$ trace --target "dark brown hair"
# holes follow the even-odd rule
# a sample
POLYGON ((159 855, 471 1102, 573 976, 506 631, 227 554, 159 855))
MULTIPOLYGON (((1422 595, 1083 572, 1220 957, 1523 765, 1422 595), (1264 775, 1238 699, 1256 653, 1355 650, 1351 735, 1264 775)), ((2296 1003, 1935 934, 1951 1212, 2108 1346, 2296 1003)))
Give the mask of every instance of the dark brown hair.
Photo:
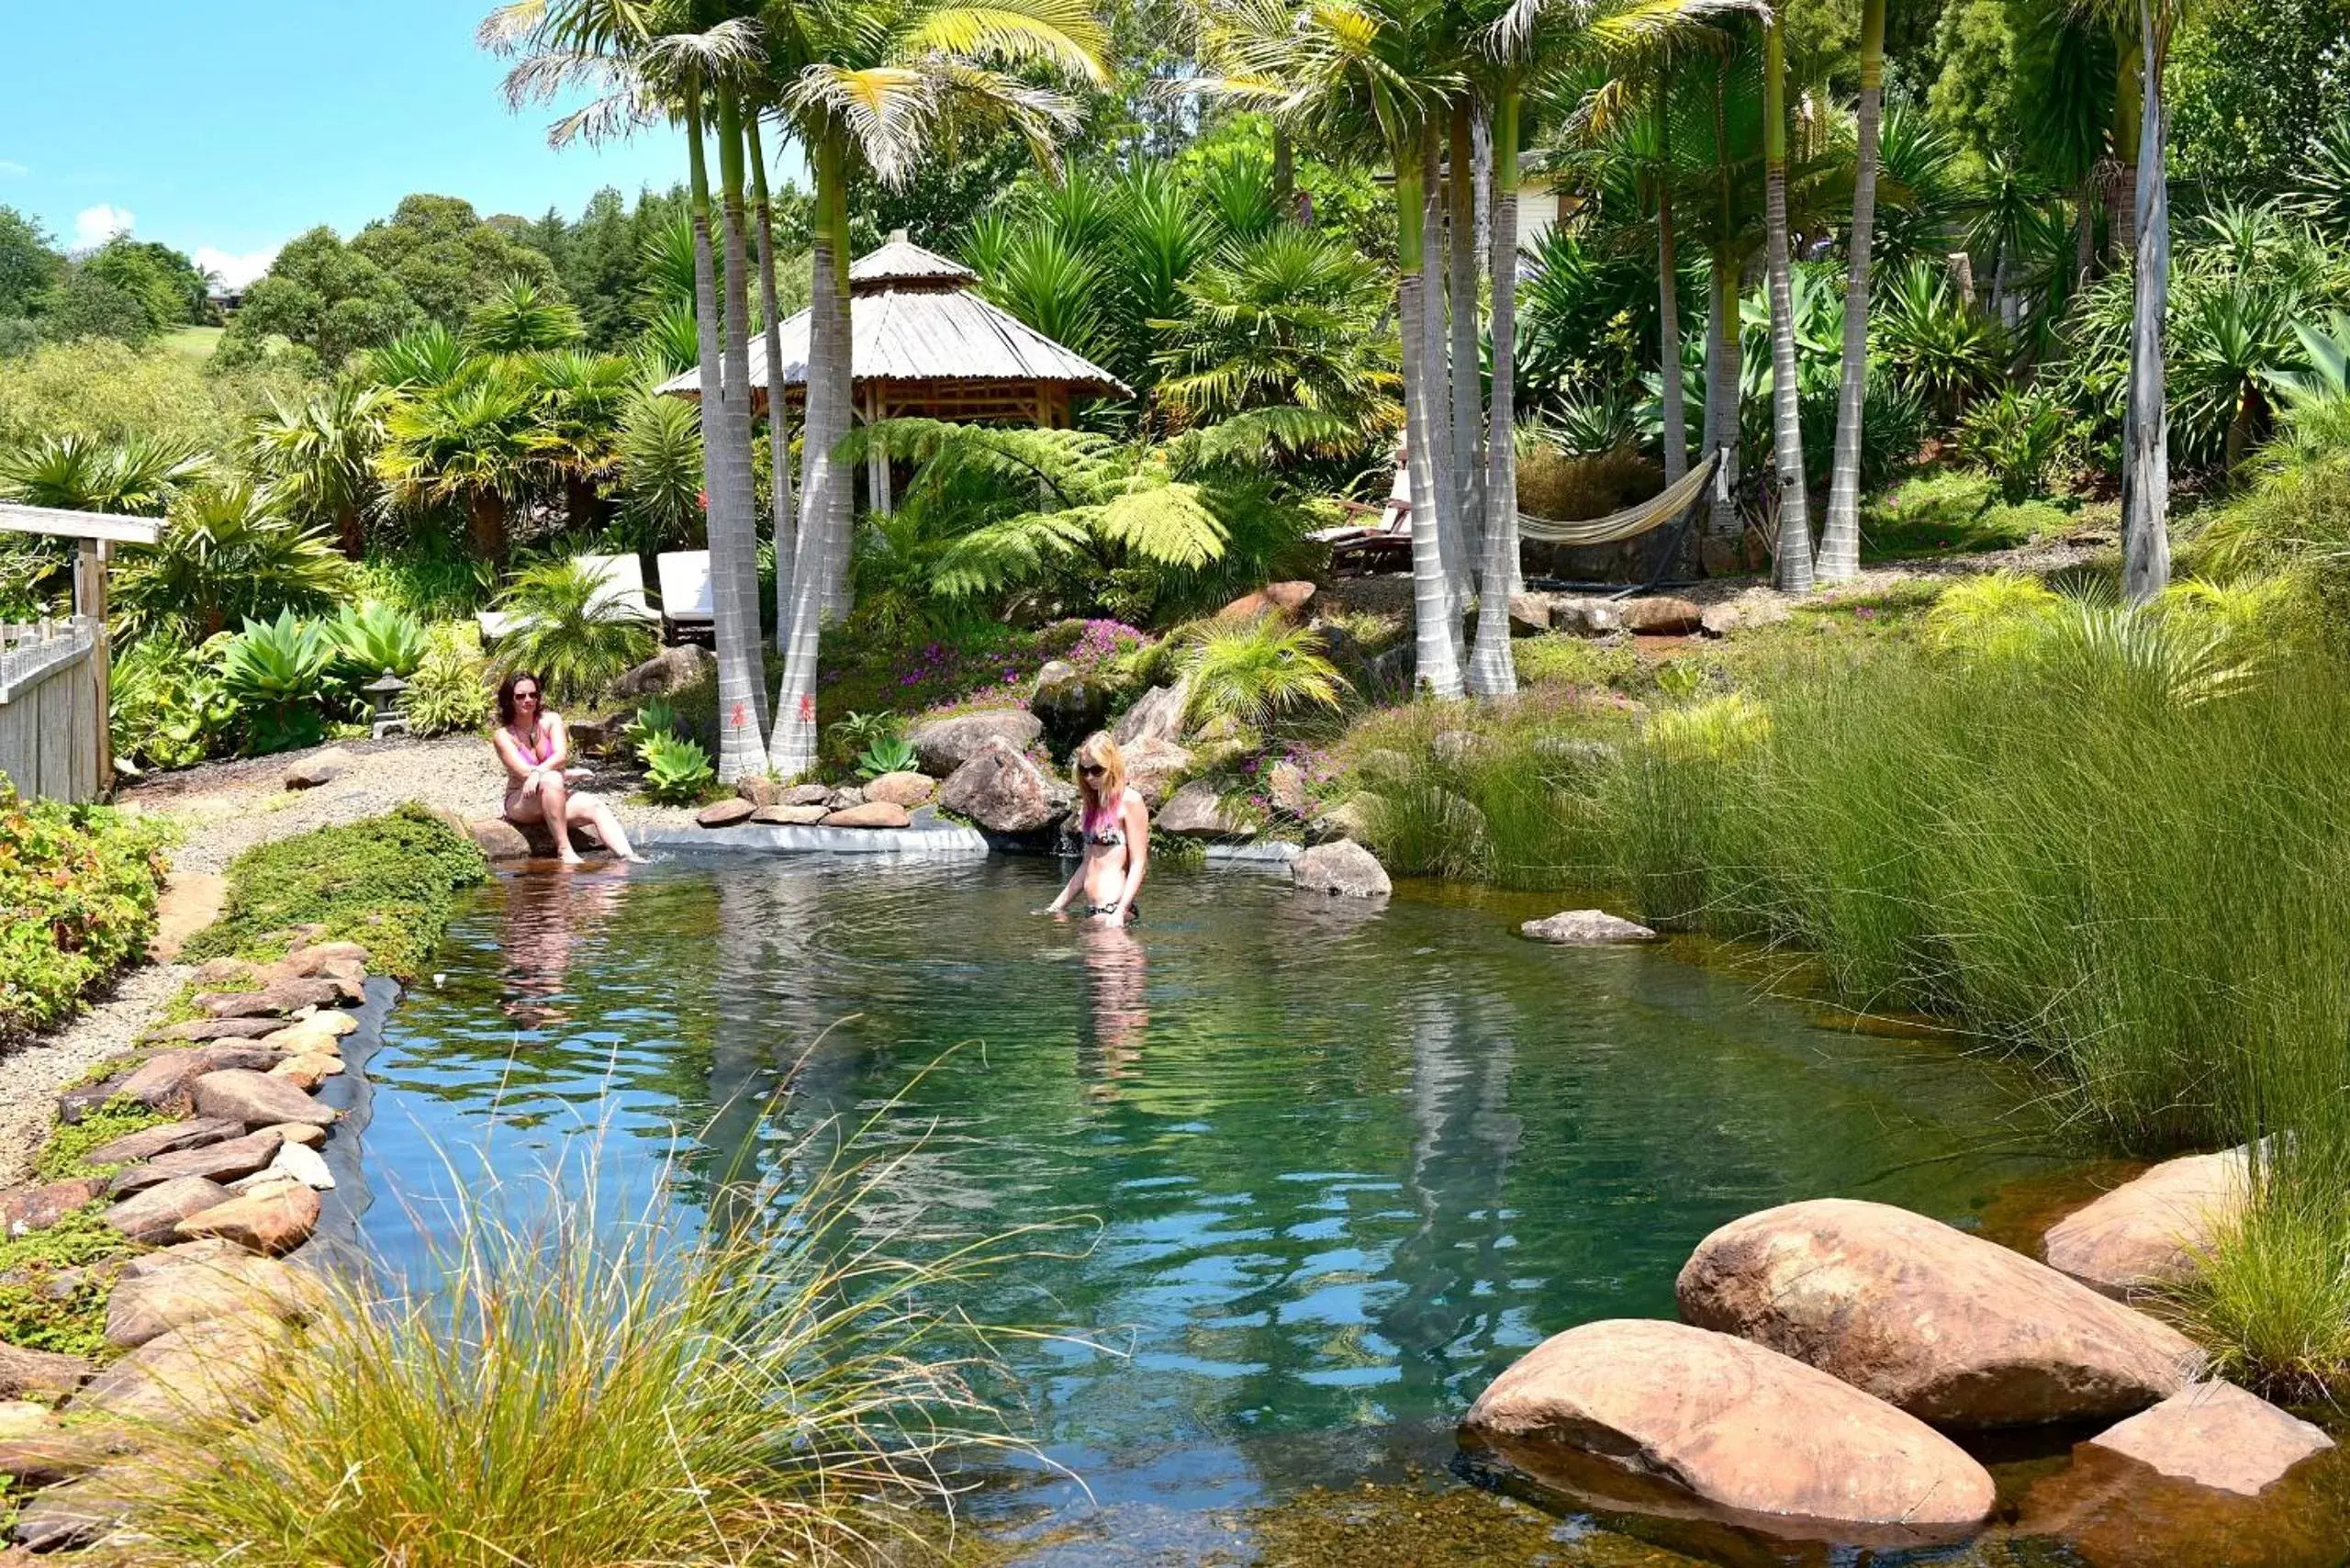
POLYGON ((540 700, 540 711, 543 715, 547 709, 544 683, 537 675, 526 670, 517 669, 509 673, 500 683, 497 696, 497 709, 501 724, 510 727, 515 722, 514 690, 519 682, 529 681, 535 687, 540 700))

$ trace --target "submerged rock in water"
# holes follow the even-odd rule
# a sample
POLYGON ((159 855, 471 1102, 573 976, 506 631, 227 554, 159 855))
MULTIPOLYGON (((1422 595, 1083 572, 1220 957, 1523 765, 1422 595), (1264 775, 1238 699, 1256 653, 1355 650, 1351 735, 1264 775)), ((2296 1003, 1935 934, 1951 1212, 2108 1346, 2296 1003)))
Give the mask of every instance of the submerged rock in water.
POLYGON ((2218 1153, 2178 1158, 2159 1164, 2051 1226, 2042 1241, 2042 1255, 2052 1267, 2107 1295, 2120 1299, 2179 1282, 2194 1271, 2197 1260, 2242 1212, 2250 1184, 2248 1150, 2242 1147, 2218 1153))
POLYGON ((1782 1350, 1932 1423, 1970 1429, 2119 1417, 2166 1399, 2199 1376, 2205 1358, 2192 1343, 2163 1323, 2104 1297, 2037 1261, 1916 1214, 1883 1204, 1825 1198, 1783 1205, 1734 1221, 1705 1238, 1679 1275, 1675 1293, 1684 1319, 1782 1350))
POLYGON ((2244 1495, 2256 1495, 2297 1464, 2335 1446, 2324 1431, 2228 1383, 2197 1383, 2088 1439, 2088 1444, 2143 1462, 2164 1475, 2244 1495))
POLYGON ((1462 1440, 1590 1505, 1628 1512, 1685 1513, 1695 1504, 1726 1522, 1804 1538, 1902 1546, 1964 1539, 1987 1518, 1995 1503, 1995 1485, 1984 1467, 1931 1428, 1827 1374, 1746 1340, 1683 1325, 1643 1319, 1587 1324, 1549 1338, 1501 1374, 1480 1396, 1461 1425, 1462 1440))
POLYGON ((1602 946, 1658 941, 1658 934, 1652 929, 1594 908, 1561 912, 1542 919, 1527 921, 1520 925, 1520 935, 1538 941, 1564 946, 1602 946))
POLYGON ((1393 889, 1388 873, 1372 853, 1357 843, 1342 838, 1306 849, 1291 863, 1293 883, 1303 890, 1362 899, 1386 898, 1393 889))

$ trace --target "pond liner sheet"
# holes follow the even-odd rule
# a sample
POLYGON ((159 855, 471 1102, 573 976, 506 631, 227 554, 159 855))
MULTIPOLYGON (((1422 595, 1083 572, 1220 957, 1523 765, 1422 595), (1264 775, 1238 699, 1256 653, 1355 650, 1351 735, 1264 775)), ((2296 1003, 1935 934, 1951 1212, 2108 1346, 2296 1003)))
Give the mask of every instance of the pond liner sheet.
POLYGON ((746 823, 722 828, 650 828, 637 836, 640 846, 672 850, 771 853, 824 853, 944 861, 982 858, 990 852, 987 838, 974 828, 942 824, 895 829, 824 827, 784 824, 746 823))
POLYGON ((384 1026, 404 990, 397 980, 378 974, 366 980, 364 1002, 352 1012, 359 1025, 340 1042, 346 1070, 326 1080, 313 1097, 341 1114, 319 1151, 336 1185, 323 1194, 320 1220, 311 1238, 290 1258, 323 1271, 341 1272, 362 1268, 366 1258, 360 1238, 360 1222, 373 1201, 364 1172, 364 1134, 372 1117, 373 1092, 366 1071, 368 1062, 384 1043, 384 1026))

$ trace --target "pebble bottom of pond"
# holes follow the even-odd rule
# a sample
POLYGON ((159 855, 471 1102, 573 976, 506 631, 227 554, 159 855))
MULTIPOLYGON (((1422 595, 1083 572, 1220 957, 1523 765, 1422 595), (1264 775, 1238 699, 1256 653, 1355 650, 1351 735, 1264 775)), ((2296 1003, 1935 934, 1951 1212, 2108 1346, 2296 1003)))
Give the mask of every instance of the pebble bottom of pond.
MULTIPOLYGON (((1674 1274, 1710 1228, 1762 1206, 1820 1194, 1875 1198, 1972 1227, 2011 1183, 2064 1170, 2077 1156, 2035 1110, 2032 1084, 1944 1043, 1822 1027, 1816 1007, 1763 994, 1749 976, 1662 947, 1567 950, 1523 940, 1516 926, 1552 903, 1406 885, 1385 905, 1295 893, 1281 876, 1227 870, 1153 875, 1139 924, 1122 930, 1042 915, 1066 870, 1038 858, 882 867, 834 858, 678 857, 635 868, 509 874, 471 897, 375 1057, 364 1238, 391 1271, 426 1271, 456 1189, 527 1191, 550 1170, 617 1220, 662 1203, 689 1224, 778 1166, 831 1117, 901 1161, 870 1203, 919 1249, 1042 1223, 1068 1228, 955 1298, 979 1322, 1069 1331, 1004 1346, 1024 1400, 1013 1423, 1057 1465, 992 1476, 955 1554, 976 1564, 1554 1562, 1611 1568, 1712 1561, 1891 1562, 1886 1555, 1697 1542, 1695 1556, 1628 1522, 1541 1511, 1454 1481, 1452 1425, 1488 1381, 1546 1335, 1595 1318, 1672 1316, 1674 1274)), ((1979 1554, 1980 1547, 1918 1561, 2069 1562, 1979 1554)), ((2002 1463, 2020 1481, 2045 1459, 2002 1463)))

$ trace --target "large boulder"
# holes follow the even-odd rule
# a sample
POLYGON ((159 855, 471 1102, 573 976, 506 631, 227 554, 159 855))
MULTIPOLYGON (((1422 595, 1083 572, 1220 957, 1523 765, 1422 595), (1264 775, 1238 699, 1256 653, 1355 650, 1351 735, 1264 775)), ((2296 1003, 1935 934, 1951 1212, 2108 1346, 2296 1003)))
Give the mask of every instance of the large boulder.
POLYGON ((1519 933, 1528 938, 1555 945, 1586 946, 1656 942, 1659 935, 1651 928, 1596 909, 1563 911, 1545 918, 1522 923, 1519 933))
POLYGON ((1347 897, 1370 899, 1387 898, 1393 890, 1388 873, 1371 852, 1351 840, 1342 838, 1307 848, 1290 864, 1293 883, 1302 890, 1347 897))
POLYGON ((1130 785, 1141 795, 1147 808, 1157 811, 1172 790, 1176 781, 1194 764, 1192 751, 1172 741, 1148 735, 1129 745, 1120 743, 1130 785))
POLYGON ((1160 808, 1154 824, 1158 831, 1175 836, 1214 841, 1246 838, 1250 826, 1225 805, 1217 788, 1208 780, 1194 780, 1181 787, 1160 808))
POLYGON ((2322 1430, 2228 1383, 2199 1383, 2088 1439, 2088 1445, 2135 1460, 2165 1475, 2242 1495, 2256 1495, 2300 1462, 2336 1446, 2322 1430))
POLYGON ((695 812, 694 820, 699 827, 712 829, 736 825, 748 821, 758 808, 750 801, 736 797, 716 801, 695 812))
POLYGON ((1600 599, 1561 597, 1553 599, 1551 623, 1554 630, 1583 637, 1604 636, 1622 631, 1625 625, 1620 601, 1600 599))
POLYGON ((1029 699, 1029 709, 1042 722, 1053 754, 1061 756, 1100 727, 1107 712, 1111 695, 1107 682, 1084 673, 1068 661, 1057 659, 1049 662, 1040 670, 1029 699))
POLYGON ((263 1129, 236 1138, 156 1157, 150 1161, 127 1167, 114 1177, 107 1190, 115 1196, 127 1196, 176 1178, 202 1177, 223 1184, 268 1167, 282 1142, 282 1135, 263 1129))
POLYGON ((1268 614, 1277 613, 1292 622, 1302 621, 1316 591, 1316 586, 1308 580, 1269 582, 1264 588, 1232 600, 1217 612, 1217 619, 1252 619, 1268 614))
POLYGON ((317 788, 341 777, 355 766, 356 760, 350 752, 339 746, 328 746, 288 762, 282 776, 283 786, 290 791, 317 788))
POLYGON ((612 697, 629 701, 666 694, 695 683, 714 668, 714 656, 707 650, 694 644, 683 644, 665 649, 616 678, 610 689, 612 697))
POLYGON ((54 1399, 70 1394, 93 1374, 92 1363, 77 1356, 30 1350, 0 1342, 0 1400, 54 1399))
POLYGON ((1620 1320, 1589 1324, 1550 1338, 1503 1372, 1479 1397, 1460 1427, 1464 1444, 1597 1506, 1630 1512, 1697 1513, 1778 1534, 1897 1546, 1964 1538, 1988 1518, 1996 1500, 1993 1481, 1981 1464, 1923 1423, 1828 1375, 1778 1353, 1729 1336, 1667 1322, 1620 1320))
POLYGON ((2165 1160, 2054 1224, 2042 1238, 2042 1255, 2052 1267, 2105 1294, 2120 1299, 2175 1283, 2189 1275, 2217 1238, 2240 1215, 2250 1186, 2248 1150, 2240 1148, 2217 1153, 2165 1160))
POLYGON ((109 1343, 129 1350, 177 1328, 241 1312, 260 1312, 291 1322, 305 1322, 316 1309, 316 1294, 287 1264, 226 1247, 219 1255, 172 1259, 169 1253, 156 1255, 164 1266, 126 1269, 107 1300, 106 1335, 109 1343))
POLYGON ((1046 778, 1035 764, 1001 737, 991 737, 947 777, 938 797, 939 806, 990 831, 1007 834, 1041 832, 1063 813, 1053 799, 1046 778))
POLYGON ((65 1180, 0 1192, 0 1239, 17 1238, 52 1227, 68 1215, 95 1201, 106 1188, 103 1177, 65 1180))
POLYGON ((921 772, 946 779, 996 741, 1015 753, 1023 753, 1043 735, 1044 724, 1035 715, 1022 709, 990 709, 919 721, 909 729, 907 739, 915 750, 921 772))
MULTIPOLYGON (((0 1433, 0 1475, 9 1476, 19 1489, 46 1488, 84 1475, 129 1450, 131 1435, 120 1428, 66 1427, 41 1406, 32 1406, 41 1416, 40 1425, 31 1429, 0 1433)), ((0 1568, 18 1568, 6 1555, 0 1555, 0 1568)))
POLYGON ((1147 740, 1172 744, 1181 739, 1188 700, 1187 689, 1181 683, 1154 688, 1138 700, 1122 715, 1112 730, 1113 737, 1122 748, 1131 748, 1147 740))
POLYGON ((1622 627, 1638 634, 1683 636, 1697 634, 1703 628, 1703 613, 1699 606, 1687 599, 1668 596, 1655 596, 1619 600, 1616 606, 1622 627))
POLYGON ((533 854, 532 843, 520 827, 501 817, 487 817, 468 822, 465 834, 487 860, 496 863, 529 858, 533 854))
POLYGON ((862 789, 867 802, 885 802, 904 808, 909 811, 927 803, 934 797, 938 787, 936 781, 917 771, 900 771, 881 775, 868 781, 862 789))
POLYGON ((2095 1293, 2041 1263, 1923 1216, 1883 1204, 1825 1198, 1765 1210, 1723 1226, 1702 1242, 1679 1274, 1676 1294, 1683 1317, 1694 1325, 1740 1335, 1819 1368, 1934 1424, 1971 1429, 2120 1417, 2161 1401, 2193 1382, 2204 1364, 2201 1353, 2177 1330, 2095 1293))
POLYGON ((297 1181, 285 1180, 268 1186, 249 1189, 178 1223, 175 1235, 189 1239, 215 1237, 229 1240, 253 1252, 274 1258, 301 1245, 315 1230, 323 1208, 318 1191, 297 1181))
POLYGON ((32 1497, 9 1528, 9 1537, 31 1552, 47 1553, 97 1542, 119 1529, 138 1508, 160 1494, 161 1473, 152 1464, 136 1457, 113 1461, 66 1484, 47 1488, 32 1497))
POLYGON ((240 1121, 251 1127, 263 1127, 281 1123, 305 1123, 323 1126, 331 1126, 339 1113, 312 1100, 290 1082, 261 1071, 228 1070, 205 1075, 195 1085, 196 1108, 202 1116, 240 1121))
POLYGON ((1528 592, 1508 596, 1509 632, 1513 637, 1538 635, 1549 632, 1551 628, 1553 608, 1551 597, 1546 594, 1528 592))
POLYGON ((890 801, 867 801, 831 812, 822 819, 822 825, 834 828, 901 829, 910 826, 912 817, 905 807, 890 801))
POLYGON ((230 1196, 220 1184, 201 1177, 182 1177, 162 1182, 113 1205, 105 1215, 107 1223, 133 1241, 157 1245, 176 1239, 175 1227, 184 1219, 228 1201, 230 1196))
POLYGON ((752 823, 763 825, 813 825, 822 821, 830 812, 830 808, 822 804, 799 805, 777 804, 754 810, 749 819, 752 823))

